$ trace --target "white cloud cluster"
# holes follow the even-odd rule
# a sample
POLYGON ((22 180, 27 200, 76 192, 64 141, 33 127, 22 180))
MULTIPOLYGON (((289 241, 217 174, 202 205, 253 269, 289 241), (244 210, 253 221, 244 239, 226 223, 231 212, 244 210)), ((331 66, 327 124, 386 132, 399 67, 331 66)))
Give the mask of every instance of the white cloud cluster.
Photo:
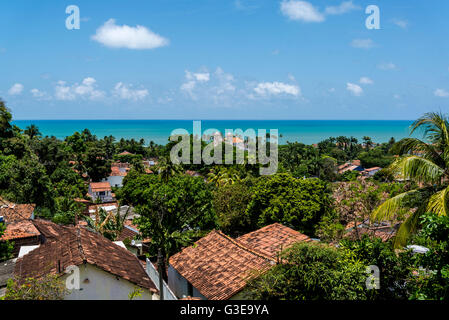
POLYGON ((281 82, 260 82, 254 89, 254 90, 257 94, 261 96, 265 96, 285 94, 295 96, 300 96, 301 94, 300 86, 288 84, 281 82))
POLYGON ((42 91, 36 88, 34 88, 30 90, 30 92, 34 98, 38 99, 39 100, 50 100, 51 98, 47 93, 47 92, 42 91))
POLYGON ((438 97, 442 97, 444 98, 449 97, 449 92, 447 90, 443 89, 437 89, 434 91, 434 95, 438 97))
POLYGON ((91 100, 98 100, 104 98, 105 94, 104 91, 98 90, 96 88, 96 81, 93 77, 88 77, 83 80, 81 84, 76 83, 71 86, 67 85, 65 81, 58 81, 58 82, 55 88, 55 99, 69 101, 74 100, 78 97, 85 98, 91 100))
POLYGON ((314 7, 311 3, 305 1, 285 0, 281 2, 281 12, 291 20, 297 20, 307 22, 323 22, 325 19, 324 15, 320 13, 318 9, 314 7))
POLYGON ((362 84, 372 84, 374 83, 373 80, 367 77, 361 77, 359 81, 362 84))
POLYGON ((377 67, 382 70, 395 70, 397 67, 394 63, 390 62, 382 62, 384 63, 380 63, 377 67))
POLYGON ((235 79, 233 75, 225 72, 222 68, 219 67, 212 73, 204 69, 200 72, 195 73, 187 70, 185 72, 185 80, 179 89, 193 100, 204 99, 210 99, 215 103, 227 103, 231 99, 230 94, 235 92, 236 88, 234 84, 235 79))
POLYGON ((347 90, 351 92, 354 96, 361 96, 363 93, 363 89, 358 85, 353 83, 349 83, 348 81, 347 86, 347 90))
POLYGON ((12 95, 20 95, 23 91, 24 87, 23 85, 19 83, 15 83, 8 91, 9 94, 12 95))
POLYGON ((311 3, 306 1, 292 0, 282 0, 280 8, 282 14, 292 20, 307 22, 317 22, 317 23, 325 21, 327 15, 339 15, 347 13, 351 11, 361 9, 359 6, 354 5, 352 0, 350 1, 344 1, 340 4, 335 6, 327 6, 324 10, 324 12, 320 12, 320 10, 311 3))
POLYGON ((394 18, 393 23, 403 29, 407 29, 409 24, 408 21, 399 19, 395 19, 394 18))
POLYGON ((355 48, 365 49, 369 49, 374 47, 375 46, 373 40, 368 38, 369 39, 355 39, 351 42, 351 46, 355 48))
POLYGON ((92 39, 108 47, 115 48, 142 49, 154 49, 160 47, 166 46, 169 44, 169 40, 157 34, 145 27, 138 25, 135 27, 124 25, 120 26, 115 24, 115 19, 110 19, 97 29, 96 34, 92 36, 92 39))
POLYGON ((340 4, 341 5, 335 6, 330 6, 326 7, 325 12, 326 14, 331 15, 338 15, 347 13, 354 10, 358 10, 362 8, 361 7, 353 4, 353 1, 345 1, 340 4))
POLYGON ((114 96, 124 100, 140 101, 147 97, 149 93, 147 89, 132 89, 132 85, 127 85, 121 82, 120 82, 115 85, 115 86, 113 90, 113 94, 114 96))

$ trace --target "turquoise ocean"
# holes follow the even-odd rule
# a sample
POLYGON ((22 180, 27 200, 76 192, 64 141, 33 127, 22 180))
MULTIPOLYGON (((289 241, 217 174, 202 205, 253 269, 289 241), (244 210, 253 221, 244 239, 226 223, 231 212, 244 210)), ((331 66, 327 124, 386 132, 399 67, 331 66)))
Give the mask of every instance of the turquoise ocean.
MULTIPOLYGON (((284 144, 288 141, 309 144, 317 143, 329 137, 346 136, 352 136, 360 140, 365 136, 371 137, 373 141, 378 143, 387 142, 392 136, 397 140, 409 136, 409 128, 413 121, 401 120, 393 120, 389 121, 381 120, 202 120, 201 125, 203 134, 206 129, 216 129, 224 134, 225 129, 256 129, 267 129, 278 129, 280 137, 279 143, 284 144)), ((118 140, 122 138, 139 140, 143 138, 147 144, 151 140, 159 144, 166 144, 170 135, 173 130, 181 128, 193 133, 193 121, 189 120, 17 120, 12 122, 23 130, 31 124, 35 124, 44 136, 54 136, 63 139, 77 131, 79 132, 87 128, 99 138, 112 135, 118 140)))

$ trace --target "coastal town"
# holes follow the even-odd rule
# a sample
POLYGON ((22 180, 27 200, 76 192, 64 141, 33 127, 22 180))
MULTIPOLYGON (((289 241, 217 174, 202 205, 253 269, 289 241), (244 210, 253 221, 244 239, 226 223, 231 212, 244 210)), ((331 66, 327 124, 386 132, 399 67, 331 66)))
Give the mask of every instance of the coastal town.
MULTIPOLYGON (((427 163, 429 154, 440 157, 446 142, 438 140, 431 144, 412 138, 379 144, 366 137, 360 142, 352 137, 330 138, 314 145, 305 145, 297 142, 279 146, 278 173, 262 177, 258 171, 260 164, 173 164, 169 156, 173 141, 164 146, 135 140, 115 140, 112 136, 99 139, 87 129, 61 140, 41 134, 38 127, 31 126, 23 130, 10 123, 11 115, 2 101, 0 137, 0 259, 0 293, 3 299, 125 300, 130 299, 167 300, 336 299, 406 299, 418 294, 431 298, 443 297, 446 289, 445 267, 435 263, 435 256, 444 265, 446 249, 442 249, 438 233, 449 229, 443 210, 432 195, 423 205, 436 211, 421 215, 423 202, 408 194, 432 190, 433 176, 425 178, 423 169, 408 166, 427 163), (365 284, 368 278, 365 268, 374 265, 379 272, 384 285, 374 289, 365 284), (414 229, 404 229, 410 219, 418 219, 419 226, 414 229), (314 288, 307 287, 307 279, 318 282, 314 288), (443 291, 434 288, 439 282, 443 291), (397 202, 405 195, 409 200, 397 202), (279 285, 271 279, 281 278, 279 285)), ((221 141, 214 147, 225 148, 227 143, 236 150, 240 145, 248 158, 248 139, 243 136, 221 141)), ((416 122, 417 127, 424 119, 437 129, 440 121, 448 121, 442 114, 428 114, 416 122)), ((441 175, 441 188, 447 182, 441 175)))
POLYGON ((79 315, 102 319, 124 316, 169 319, 267 319, 323 317, 325 313, 352 318, 371 316, 403 318, 423 312, 435 314, 449 302, 449 82, 448 1, 360 0, 125 0, 94 1, 17 0, 0 2, 0 245, 0 314, 27 317, 79 315))

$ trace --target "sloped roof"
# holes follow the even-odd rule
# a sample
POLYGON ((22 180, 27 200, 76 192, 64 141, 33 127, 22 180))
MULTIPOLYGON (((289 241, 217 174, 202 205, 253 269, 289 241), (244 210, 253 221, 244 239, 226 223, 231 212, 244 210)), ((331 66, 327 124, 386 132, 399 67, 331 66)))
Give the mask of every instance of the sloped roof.
POLYGON ((129 281, 135 284, 148 289, 153 292, 157 292, 156 288, 137 258, 132 253, 100 235, 79 226, 61 226, 45 220, 35 220, 33 222, 38 230, 45 236, 46 240, 42 245, 17 260, 14 271, 15 275, 22 279, 28 277, 38 278, 48 273, 61 274, 68 266, 73 265, 77 266, 85 263, 93 265, 105 271, 129 281))
POLYGON ((111 186, 109 182, 93 182, 89 184, 92 191, 93 192, 111 191, 111 186))
POLYGON ((225 300, 233 296, 240 291, 246 286, 246 280, 251 277, 253 270, 263 271, 268 269, 275 261, 264 254, 248 248, 238 241, 231 238, 218 231, 214 230, 204 237, 197 241, 194 245, 184 249, 170 258, 169 263, 206 298, 212 300, 225 300))
POLYGON ((40 234, 40 233, 36 228, 32 222, 31 220, 22 220, 24 221, 15 222, 11 223, 6 226, 6 229, 2 237, 0 237, 0 240, 10 240, 33 237, 41 235, 40 234))
POLYGON ((293 244, 302 241, 307 242, 312 241, 309 237, 301 233, 279 223, 274 223, 253 232, 240 236, 237 240, 249 248, 253 248, 273 258, 275 258, 279 252, 287 248, 293 244))
POLYGON ((14 203, 4 204, 0 203, 0 216, 3 216, 6 223, 11 223, 20 221, 30 219, 35 208, 35 204, 12 204, 14 203))

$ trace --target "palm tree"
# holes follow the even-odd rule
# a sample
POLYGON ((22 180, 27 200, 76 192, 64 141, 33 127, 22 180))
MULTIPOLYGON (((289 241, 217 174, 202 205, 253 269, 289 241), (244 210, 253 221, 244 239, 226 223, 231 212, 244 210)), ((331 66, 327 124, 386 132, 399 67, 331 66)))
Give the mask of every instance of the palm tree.
POLYGON ((28 126, 24 132, 24 134, 29 136, 30 139, 33 139, 35 137, 41 136, 41 133, 36 125, 32 124, 29 126, 28 126))
POLYGON ((121 206, 118 206, 117 212, 111 211, 108 213, 102 208, 98 209, 98 207, 95 212, 95 219, 88 216, 83 216, 84 220, 88 223, 88 227, 98 232, 108 239, 115 241, 119 236, 124 227, 125 222, 129 213, 130 208, 129 206, 124 215, 121 215, 120 210, 121 206))
POLYGON ((408 217, 401 225, 395 238, 395 247, 403 246, 410 235, 416 231, 418 227, 419 217, 426 213, 433 213, 440 216, 449 214, 449 119, 441 113, 428 113, 414 122, 411 127, 411 135, 418 129, 423 130, 425 141, 414 138, 404 138, 393 147, 403 156, 399 158, 390 166, 389 170, 398 177, 415 182, 420 187, 400 194, 387 200, 374 211, 371 217, 375 220, 392 220, 399 214, 407 212, 408 217))
POLYGON ((231 185, 242 181, 242 177, 241 179, 239 172, 233 168, 222 168, 224 167, 217 169, 219 168, 212 169, 210 173, 208 175, 208 182, 211 183, 215 184, 217 186, 222 186, 231 185))
POLYGON ((169 157, 162 157, 159 162, 157 166, 156 170, 161 177, 163 181, 168 182, 169 178, 177 174, 179 174, 183 172, 182 166, 178 164, 173 163, 170 159, 169 157))

